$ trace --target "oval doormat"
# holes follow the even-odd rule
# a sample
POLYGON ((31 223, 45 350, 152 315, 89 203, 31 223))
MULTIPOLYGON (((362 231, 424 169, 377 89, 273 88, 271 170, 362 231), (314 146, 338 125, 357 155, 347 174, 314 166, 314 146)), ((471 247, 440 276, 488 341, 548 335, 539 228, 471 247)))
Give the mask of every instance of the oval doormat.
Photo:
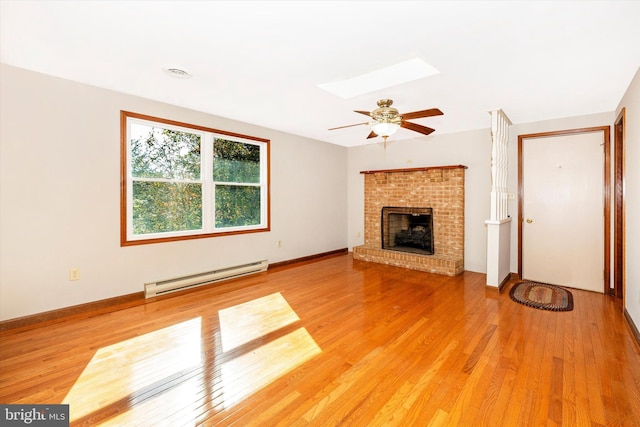
POLYGON ((553 311, 571 311, 573 308, 573 297, 571 292, 559 286, 529 281, 524 281, 514 285, 510 291, 510 295, 511 299, 519 303, 535 308, 553 311))

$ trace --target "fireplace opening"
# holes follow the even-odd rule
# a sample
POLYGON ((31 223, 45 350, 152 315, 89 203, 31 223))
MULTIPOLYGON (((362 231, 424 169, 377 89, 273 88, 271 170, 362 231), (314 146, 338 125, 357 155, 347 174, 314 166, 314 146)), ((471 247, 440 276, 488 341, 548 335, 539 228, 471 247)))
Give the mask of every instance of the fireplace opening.
POLYGON ((382 249, 429 255, 434 255, 432 208, 408 207, 383 207, 381 224, 382 230, 382 249))

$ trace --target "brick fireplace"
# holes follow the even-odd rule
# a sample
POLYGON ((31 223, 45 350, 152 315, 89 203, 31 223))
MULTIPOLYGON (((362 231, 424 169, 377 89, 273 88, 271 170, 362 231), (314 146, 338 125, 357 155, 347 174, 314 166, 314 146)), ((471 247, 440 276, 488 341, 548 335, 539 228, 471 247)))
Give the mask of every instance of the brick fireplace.
POLYGON ((353 247, 353 257, 357 260, 387 264, 411 269, 452 276, 462 273, 464 269, 464 173, 465 165, 370 171, 363 171, 365 181, 364 186, 364 229, 365 245, 353 247), (425 209, 430 208, 432 212, 433 228, 433 254, 429 255, 382 249, 382 208, 390 206, 425 209))

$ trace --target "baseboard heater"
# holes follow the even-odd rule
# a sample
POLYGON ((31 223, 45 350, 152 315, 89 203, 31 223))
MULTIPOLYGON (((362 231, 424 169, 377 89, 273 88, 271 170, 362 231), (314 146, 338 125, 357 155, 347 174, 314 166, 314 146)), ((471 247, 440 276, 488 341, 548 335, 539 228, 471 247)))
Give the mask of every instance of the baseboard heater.
POLYGON ((145 298, 149 298, 170 293, 229 279, 256 273, 266 271, 268 267, 268 260, 264 260, 236 266, 223 268, 212 271, 179 277, 155 282, 145 283, 145 298))

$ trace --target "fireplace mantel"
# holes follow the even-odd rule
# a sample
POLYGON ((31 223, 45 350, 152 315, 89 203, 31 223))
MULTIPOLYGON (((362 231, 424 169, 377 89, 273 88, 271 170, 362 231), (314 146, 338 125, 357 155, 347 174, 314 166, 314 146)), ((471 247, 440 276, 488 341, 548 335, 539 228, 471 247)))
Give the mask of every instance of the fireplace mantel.
POLYGON ((461 168, 466 169, 469 167, 462 165, 452 165, 450 166, 438 166, 426 167, 410 168, 392 169, 380 170, 362 171, 359 173, 364 174, 387 173, 396 173, 409 172, 424 171, 444 169, 454 169, 461 168))
POLYGON ((364 245, 353 247, 354 259, 364 261, 380 263, 452 276, 464 272, 464 177, 466 166, 460 165, 362 171, 364 178, 364 215, 364 245), (381 229, 381 211, 384 206, 403 207, 416 207, 433 208, 433 235, 435 254, 427 255, 399 252, 382 248, 381 229))

